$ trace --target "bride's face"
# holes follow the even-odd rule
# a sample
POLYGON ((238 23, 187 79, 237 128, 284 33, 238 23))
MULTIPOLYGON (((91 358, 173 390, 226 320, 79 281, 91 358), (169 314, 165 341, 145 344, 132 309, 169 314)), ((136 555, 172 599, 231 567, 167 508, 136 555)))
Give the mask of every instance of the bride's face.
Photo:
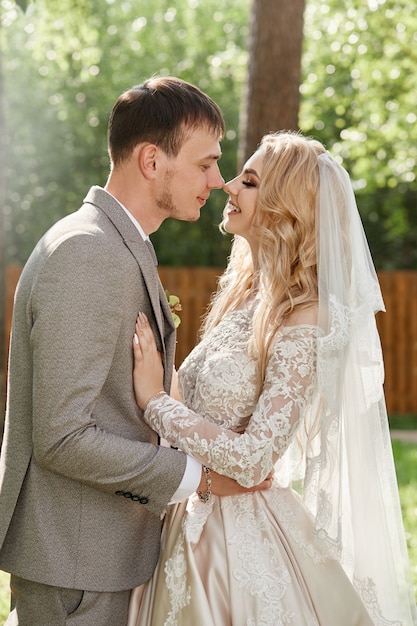
POLYGON ((224 185, 224 191, 229 194, 229 199, 223 212, 223 225, 225 230, 229 233, 239 235, 245 238, 253 248, 256 243, 256 235, 252 225, 256 209, 259 187, 261 180, 263 165, 263 154, 258 150, 246 163, 238 176, 224 185))

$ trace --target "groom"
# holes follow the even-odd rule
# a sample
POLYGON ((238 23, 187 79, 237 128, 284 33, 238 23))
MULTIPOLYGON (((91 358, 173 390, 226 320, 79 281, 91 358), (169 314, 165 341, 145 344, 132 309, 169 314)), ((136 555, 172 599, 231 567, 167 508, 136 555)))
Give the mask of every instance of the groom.
MULTIPOLYGON (((167 218, 196 221, 212 189, 224 185, 218 166, 224 124, 220 109, 205 93, 176 78, 152 78, 121 95, 114 106, 109 123, 109 151, 112 168, 105 188, 91 187, 80 209, 55 224, 38 244, 24 268, 16 293, 10 353, 7 415, 0 470, 0 568, 11 573, 12 610, 6 624, 25 626, 122 626, 126 623, 130 590, 150 578, 158 558, 161 514, 168 502, 182 500, 197 489, 205 490, 201 465, 179 451, 158 446, 157 435, 143 422, 141 410, 136 405, 132 384, 132 339, 137 313, 142 310, 150 321, 165 364, 165 389, 169 391, 174 357, 175 330, 147 238, 167 218)), ((212 472, 212 492, 221 495, 244 492, 236 483, 212 472)))

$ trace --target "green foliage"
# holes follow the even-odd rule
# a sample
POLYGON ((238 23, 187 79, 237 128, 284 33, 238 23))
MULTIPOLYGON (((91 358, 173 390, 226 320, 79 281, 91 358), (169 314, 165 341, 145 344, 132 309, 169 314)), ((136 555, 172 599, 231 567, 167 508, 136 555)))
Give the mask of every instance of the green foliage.
POLYGON ((389 420, 390 430, 417 430, 417 415, 413 414, 406 414, 402 415, 390 415, 389 420))
POLYGON ((363 2, 356 1, 324 0, 320 2, 308 2, 305 15, 305 43, 303 61, 302 103, 300 113, 300 125, 303 131, 323 141, 329 150, 341 159, 353 178, 358 203, 377 267, 386 269, 417 268, 417 179, 417 118, 415 106, 417 50, 417 16, 414 3, 403 0, 370 0, 363 2))
MULTIPOLYGON (((229 3, 219 11, 217 0, 175 2, 176 8, 165 0, 89 1, 62 0, 58 3, 39 0, 29 6, 24 15, 13 3, 2 0, 2 43, 6 107, 7 199, 5 211, 9 261, 24 262, 37 240, 56 219, 77 209, 91 184, 103 185, 109 173, 106 143, 107 121, 112 106, 119 93, 153 74, 172 74, 194 83, 209 93, 222 106, 229 131, 223 143, 223 171, 227 177, 235 175, 240 91, 245 71, 248 0, 229 3)), ((201 222, 190 225, 167 221, 155 237, 161 264, 195 264, 222 265, 230 245, 212 224, 218 224, 225 201, 224 192, 214 194, 202 213, 201 222), (176 246, 166 245, 175 235, 176 246)))
POLYGON ((28 5, 28 0, 15 0, 17 5, 24 11, 25 11, 28 5))
POLYGON ((417 476, 415 470, 417 459, 417 445, 398 441, 393 441, 393 448, 398 482, 400 495, 401 506, 412 573, 412 578, 417 597, 417 517, 416 513, 417 509, 417 476))
MULTIPOLYGON (((247 37, 250 0, 229 0, 220 6, 217 0, 85 0, 38 0, 28 3, 25 13, 11 0, 0 0, 1 20, 0 37, 5 93, 6 204, 4 208, 8 261, 23 263, 38 239, 54 221, 77 208, 91 184, 104 185, 109 171, 106 144, 107 119, 114 101, 122 91, 154 74, 175 74, 198 85, 218 102, 225 114, 228 132, 222 144, 223 156, 221 166, 225 180, 235 175, 240 102, 247 64, 247 37)), ((403 0, 306 0, 302 93, 299 128, 323 141, 352 174, 359 205, 377 268, 417 269, 417 184, 416 180, 417 130, 414 98, 417 84, 417 18, 413 4, 403 0)), ((224 265, 231 243, 216 230, 226 198, 222 191, 213 192, 199 222, 185 225, 168 219, 153 237, 161 264, 180 265, 224 265)))

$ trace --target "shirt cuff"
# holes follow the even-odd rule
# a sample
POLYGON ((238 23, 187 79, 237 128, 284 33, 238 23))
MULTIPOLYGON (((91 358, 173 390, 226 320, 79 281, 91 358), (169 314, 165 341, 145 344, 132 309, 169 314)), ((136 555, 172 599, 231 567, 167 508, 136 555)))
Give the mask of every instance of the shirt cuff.
POLYGON ((172 497, 169 504, 173 504, 184 500, 190 496, 196 491, 201 479, 202 464, 195 459, 187 455, 187 464, 181 483, 172 497))

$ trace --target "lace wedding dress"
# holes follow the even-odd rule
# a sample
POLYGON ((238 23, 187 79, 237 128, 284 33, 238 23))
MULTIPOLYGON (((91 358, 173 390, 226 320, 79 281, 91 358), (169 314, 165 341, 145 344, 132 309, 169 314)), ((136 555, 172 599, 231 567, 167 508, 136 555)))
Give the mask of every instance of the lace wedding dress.
POLYGON ((162 532, 162 548, 158 566, 151 580, 132 594, 129 626, 417 626, 417 611, 411 577, 383 391, 384 369, 375 313, 385 307, 348 174, 327 151, 317 158, 320 180, 316 211, 316 232, 318 295, 317 326, 311 326, 307 311, 293 326, 283 327, 274 339, 261 395, 257 398, 255 362, 247 355, 257 301, 227 314, 190 354, 178 373, 183 404, 163 394, 149 403, 143 418, 164 438, 219 473, 225 473, 247 487, 258 483, 274 468, 274 485, 269 491, 224 498, 212 497, 207 505, 194 496, 186 502, 168 508, 162 532))
POLYGON ((164 521, 160 559, 153 578, 133 593, 128 626, 314 626, 370 626, 374 624, 400 626, 400 622, 381 615, 372 581, 368 581, 362 599, 340 564, 317 539, 312 515, 289 481, 294 485, 296 458, 300 479, 303 474, 303 446, 314 399, 318 328, 307 324, 282 328, 276 339, 267 370, 263 392, 257 400, 255 385, 255 365, 247 353, 253 310, 251 306, 230 313, 194 350, 179 370, 180 391, 186 406, 166 396, 150 401, 144 418, 173 445, 177 445, 212 468, 227 474, 246 486, 258 483, 275 467, 274 485, 270 490, 247 495, 219 498, 214 496, 207 505, 194 496, 184 503, 169 507, 164 521))

